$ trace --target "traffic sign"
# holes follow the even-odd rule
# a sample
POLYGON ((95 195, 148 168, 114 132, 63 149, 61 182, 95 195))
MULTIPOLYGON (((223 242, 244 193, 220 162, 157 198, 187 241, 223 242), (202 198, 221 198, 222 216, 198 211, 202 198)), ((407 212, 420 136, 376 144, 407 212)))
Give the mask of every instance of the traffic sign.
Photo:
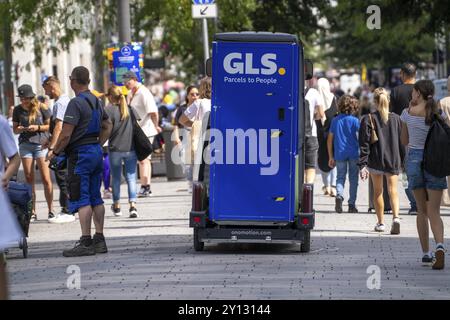
POLYGON ((215 18, 217 18, 217 8, 216 4, 198 5, 196 4, 192 6, 192 15, 194 19, 215 18))
POLYGON ((208 4, 212 4, 216 1, 214 0, 192 0, 193 4, 198 5, 208 4))

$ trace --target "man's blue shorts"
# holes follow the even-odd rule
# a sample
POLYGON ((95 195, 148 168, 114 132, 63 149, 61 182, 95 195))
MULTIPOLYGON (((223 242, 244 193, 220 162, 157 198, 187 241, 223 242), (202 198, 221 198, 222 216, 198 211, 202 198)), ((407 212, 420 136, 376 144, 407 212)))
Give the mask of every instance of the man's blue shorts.
POLYGON ((424 149, 414 149, 410 148, 407 156, 406 169, 408 180, 409 187, 413 190, 421 189, 436 190, 442 190, 447 189, 447 183, 446 178, 439 178, 434 176, 430 174, 426 171, 422 169, 424 149))
POLYGON ((91 206, 93 207, 104 204, 101 195, 102 174, 103 168, 103 155, 101 146, 98 144, 89 144, 80 146, 72 150, 68 156, 68 186, 70 199, 69 200, 69 211, 73 213, 86 206, 91 206))

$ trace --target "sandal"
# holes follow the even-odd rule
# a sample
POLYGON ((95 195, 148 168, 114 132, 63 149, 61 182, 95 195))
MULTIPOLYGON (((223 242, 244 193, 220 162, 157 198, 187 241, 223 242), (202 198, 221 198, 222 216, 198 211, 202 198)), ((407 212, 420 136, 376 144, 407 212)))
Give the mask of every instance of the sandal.
POLYGON ((34 222, 38 220, 37 217, 38 216, 34 213, 33 213, 30 218, 30 222, 34 222))

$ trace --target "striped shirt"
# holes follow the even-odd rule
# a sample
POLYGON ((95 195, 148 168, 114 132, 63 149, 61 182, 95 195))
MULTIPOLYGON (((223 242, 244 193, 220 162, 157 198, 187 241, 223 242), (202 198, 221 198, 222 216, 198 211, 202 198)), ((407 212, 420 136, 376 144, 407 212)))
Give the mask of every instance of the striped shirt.
MULTIPOLYGON (((427 136, 430 129, 430 126, 425 123, 425 117, 417 116, 410 115, 407 108, 403 110, 401 116, 401 120, 407 125, 409 138, 409 142, 408 147, 415 149, 424 149, 427 136)), ((443 112, 442 116, 445 120, 446 114, 443 112)))

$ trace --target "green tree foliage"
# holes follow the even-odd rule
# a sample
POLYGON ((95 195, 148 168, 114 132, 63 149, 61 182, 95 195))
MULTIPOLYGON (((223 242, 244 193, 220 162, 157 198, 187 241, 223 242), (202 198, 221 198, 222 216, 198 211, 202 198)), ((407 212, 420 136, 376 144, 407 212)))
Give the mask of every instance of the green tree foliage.
POLYGON ((390 66, 397 65, 405 61, 420 62, 430 62, 434 48, 434 36, 435 32, 441 31, 443 25, 448 24, 448 15, 437 12, 449 12, 449 1, 420 1, 414 0, 398 1, 390 0, 362 1, 339 0, 336 6, 327 8, 324 13, 329 21, 331 29, 325 40, 332 48, 330 55, 339 65, 344 66, 358 65, 364 63, 370 67, 379 66, 390 66), (381 29, 370 30, 367 26, 367 20, 370 15, 366 12, 368 5, 378 5, 381 10, 381 29))

